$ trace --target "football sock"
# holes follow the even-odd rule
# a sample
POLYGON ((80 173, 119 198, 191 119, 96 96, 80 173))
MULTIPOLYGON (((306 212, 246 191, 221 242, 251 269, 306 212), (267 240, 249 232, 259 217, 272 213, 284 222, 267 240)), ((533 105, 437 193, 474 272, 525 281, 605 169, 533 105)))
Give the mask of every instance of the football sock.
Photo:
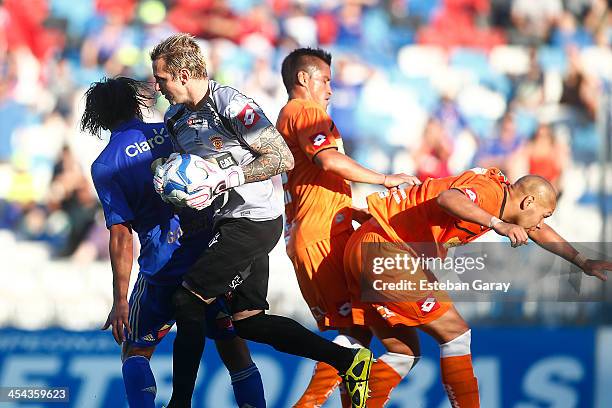
POLYGON ((230 374, 233 389, 236 402, 239 408, 247 407, 258 408, 265 408, 266 404, 261 376, 256 365, 253 364, 242 370, 230 374))
POLYGON ((441 361, 440 359, 442 381, 452 407, 455 408, 476 408, 480 407, 478 390, 478 383, 473 371, 470 348, 471 336, 471 330, 468 331, 449 342, 441 345, 441 361))
POLYGON ((262 313, 240 320, 233 322, 239 336, 245 339, 270 345, 279 351, 328 363, 342 374, 351 366, 354 356, 352 349, 340 346, 317 335, 295 321, 286 317, 262 313))
POLYGON ((156 383, 147 357, 137 355, 129 357, 123 362, 122 371, 128 402, 130 408, 155 408, 156 383))
POLYGON ((205 312, 206 304, 186 289, 181 287, 175 292, 173 299, 177 331, 173 347, 173 387, 172 396, 167 408, 190 408, 198 370, 205 343, 205 312))
POLYGON ((335 389, 339 386, 342 381, 338 374, 338 370, 326 363, 322 362, 317 362, 312 377, 308 386, 304 393, 297 403, 292 407, 297 408, 309 408, 321 406, 331 395, 335 389))
MULTIPOLYGON (((338 374, 338 372, 335 368, 324 362, 317 362, 311 379, 309 385, 300 399, 294 406, 294 408, 304 408, 321 406, 331 395, 336 388, 340 385, 342 380, 338 374)), ((345 347, 357 348, 362 346, 357 340, 347 335, 338 335, 334 340, 335 343, 345 347)), ((350 400, 347 400, 348 406, 350 408, 350 400)), ((343 398, 342 402, 344 407, 346 406, 343 398)))
POLYGON ((339 390, 341 401, 341 407, 344 408, 352 408, 352 405, 351 398, 347 391, 345 384, 341 382, 338 388, 339 390))
POLYGON ((410 371, 416 364, 420 358, 403 354, 388 352, 376 359, 372 366, 369 385, 370 391, 370 397, 367 402, 368 408, 377 408, 384 407, 389 399, 392 391, 410 371))

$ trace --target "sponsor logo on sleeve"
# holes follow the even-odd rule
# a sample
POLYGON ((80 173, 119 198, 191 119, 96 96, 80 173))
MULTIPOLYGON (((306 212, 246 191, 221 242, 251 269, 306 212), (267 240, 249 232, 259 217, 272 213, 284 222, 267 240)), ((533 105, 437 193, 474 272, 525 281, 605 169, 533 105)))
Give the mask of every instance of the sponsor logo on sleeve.
POLYGON ((485 168, 480 167, 476 167, 474 168, 470 168, 472 169, 468 170, 478 175, 483 175, 487 173, 487 169, 485 168))
POLYGON ((243 124, 247 129, 251 128, 259 121, 260 117, 259 115, 251 105, 247 103, 237 117, 243 124))
POLYGON ((471 201, 475 203, 477 202, 477 196, 476 192, 472 189, 468 188, 464 189, 464 190, 466 194, 471 201))
POLYGON ((330 145, 330 142, 328 137, 324 134, 315 134, 309 138, 313 146, 317 148, 319 148, 323 146, 330 145))

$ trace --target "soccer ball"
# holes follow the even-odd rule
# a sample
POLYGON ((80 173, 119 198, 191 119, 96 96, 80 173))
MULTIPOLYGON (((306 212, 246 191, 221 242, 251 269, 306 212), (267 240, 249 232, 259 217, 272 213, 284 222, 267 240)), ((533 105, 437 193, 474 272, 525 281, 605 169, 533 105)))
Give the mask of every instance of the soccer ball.
POLYGON ((203 183, 209 176, 207 170, 210 166, 204 159, 196 155, 186 154, 178 154, 169 159, 163 166, 163 174, 161 175, 162 189, 161 195, 168 201, 177 206, 185 206, 188 197, 200 197, 206 201, 213 193, 211 188, 203 183))

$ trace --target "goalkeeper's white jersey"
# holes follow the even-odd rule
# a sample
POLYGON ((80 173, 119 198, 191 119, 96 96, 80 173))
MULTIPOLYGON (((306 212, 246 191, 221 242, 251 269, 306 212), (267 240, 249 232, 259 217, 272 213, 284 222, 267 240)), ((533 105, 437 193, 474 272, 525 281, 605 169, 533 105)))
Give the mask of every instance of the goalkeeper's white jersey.
MULTIPOLYGON (((196 111, 192 111, 182 104, 173 105, 167 111, 164 118, 165 124, 173 140, 175 150, 184 153, 194 154, 207 159, 214 158, 222 169, 237 164, 243 166, 253 161, 258 155, 250 149, 250 144, 258 138, 260 132, 269 126, 273 126, 256 103, 235 89, 210 80, 208 96, 202 108, 196 111)), ((272 180, 249 183, 231 189, 213 203, 216 221, 221 218, 247 218, 255 221, 272 220, 282 215, 283 205, 275 196, 272 180)))

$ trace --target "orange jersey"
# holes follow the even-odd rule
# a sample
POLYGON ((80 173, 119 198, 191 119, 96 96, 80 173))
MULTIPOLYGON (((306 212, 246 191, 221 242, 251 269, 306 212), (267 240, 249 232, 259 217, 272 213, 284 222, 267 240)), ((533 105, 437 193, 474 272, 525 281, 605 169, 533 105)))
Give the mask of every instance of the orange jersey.
POLYGON ((313 162, 315 156, 320 152, 327 149, 336 149, 343 153, 341 136, 331 119, 324 109, 314 102, 300 99, 292 99, 282 108, 277 121, 277 128, 282 135, 294 156, 295 162, 293 170, 289 171, 284 179, 286 226, 285 232, 289 247, 302 247, 320 240, 327 239, 351 228, 352 204, 350 184, 345 179, 322 169, 313 162))
POLYGON ((456 189, 462 192, 480 207, 492 214, 500 217, 506 200, 508 181, 499 169, 493 168, 488 169, 476 168, 464 172, 458 176, 425 180, 423 184, 394 192, 387 191, 373 194, 367 197, 369 211, 382 227, 386 233, 394 242, 417 243, 435 243, 436 253, 425 254, 431 256, 446 256, 446 248, 467 243, 486 232, 489 228, 453 217, 441 208, 436 201, 437 196, 445 190, 456 189))

